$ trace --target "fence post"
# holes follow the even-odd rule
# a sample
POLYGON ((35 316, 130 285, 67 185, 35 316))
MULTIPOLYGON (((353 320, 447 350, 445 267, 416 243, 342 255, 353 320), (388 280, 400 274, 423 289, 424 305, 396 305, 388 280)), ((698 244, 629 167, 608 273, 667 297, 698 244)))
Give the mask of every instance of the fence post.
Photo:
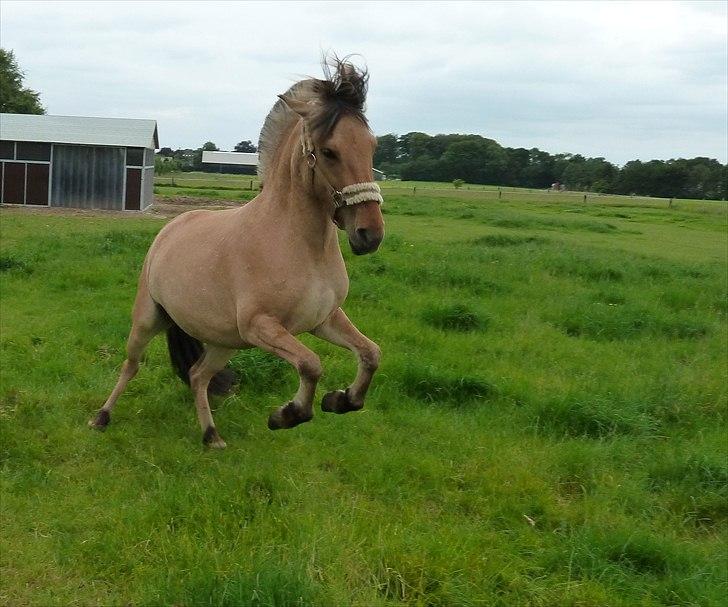
POLYGON ((500 187, 498 189, 498 200, 500 201, 502 198, 502 191, 500 187))
POLYGON ((249 188, 251 192, 253 189, 253 181, 251 178, 250 183, 250 188, 249 188))
POLYGON ((413 189, 413 196, 416 195, 416 186, 414 186, 413 189))
POLYGON ((587 201, 587 194, 585 193, 583 198, 583 202, 586 203, 587 201))
POLYGON ((673 204, 673 200, 672 196, 669 200, 669 208, 672 208, 673 204))

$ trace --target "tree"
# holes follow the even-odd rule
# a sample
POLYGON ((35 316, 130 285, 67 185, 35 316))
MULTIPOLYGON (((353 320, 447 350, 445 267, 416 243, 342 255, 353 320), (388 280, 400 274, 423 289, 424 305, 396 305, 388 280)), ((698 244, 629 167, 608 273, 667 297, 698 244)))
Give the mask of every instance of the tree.
POLYGON ((198 171, 202 169, 202 161, 203 151, 219 151, 219 148, 213 142, 209 141, 204 143, 202 147, 194 151, 192 162, 192 170, 198 171))
POLYGON ((402 159, 406 161, 420 160, 429 156, 427 147, 431 137, 425 133, 417 132, 411 132, 403 135, 399 139, 399 154, 402 159))
POLYGON ((495 141, 479 137, 457 142, 450 145, 442 157, 442 163, 445 168, 445 173, 449 179, 460 178, 469 183, 490 184, 499 184, 509 162, 506 153, 495 141))
POLYGON ((181 171, 181 164, 178 160, 168 156, 165 157, 158 155, 155 158, 155 174, 160 175, 181 171))
POLYGON ((30 89, 23 87, 24 74, 19 68, 13 51, 7 51, 0 48, 0 112, 19 114, 44 114, 45 110, 40 103, 40 94, 30 89))
POLYGON ((174 153, 171 148, 167 147, 162 147, 158 153, 160 156, 167 157, 171 157, 175 154, 174 153))
POLYGON ((378 144, 374 155, 373 162, 374 166, 378 167, 382 165, 382 163, 392 163, 397 161, 398 157, 398 149, 399 145, 397 136, 393 134, 389 134, 378 137, 378 144))
POLYGON ((244 140, 237 144, 234 148, 234 152, 239 152, 252 153, 257 152, 257 147, 249 140, 244 140))

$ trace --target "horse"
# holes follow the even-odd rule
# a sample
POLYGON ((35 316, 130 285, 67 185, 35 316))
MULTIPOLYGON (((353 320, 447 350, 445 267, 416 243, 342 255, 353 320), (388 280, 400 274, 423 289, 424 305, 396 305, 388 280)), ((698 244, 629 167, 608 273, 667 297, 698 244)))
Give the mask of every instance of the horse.
POLYGON ((227 364, 238 350, 256 347, 282 358, 297 370, 300 385, 293 398, 270 413, 267 426, 272 430, 294 427, 313 418, 313 403, 322 365, 318 356, 295 337, 305 332, 352 351, 358 360, 356 377, 348 387, 323 395, 321 411, 340 414, 360 410, 381 356, 380 347, 358 330, 341 308, 350 285, 338 237, 338 229, 345 231, 353 254, 360 255, 376 252, 384 237, 384 222, 381 210, 382 196, 373 176, 373 155, 377 144, 364 112, 369 76, 367 70, 356 67, 347 59, 332 58, 323 61, 324 79, 310 78, 297 82, 278 98, 263 124, 259 144, 259 174, 263 187, 255 198, 238 208, 219 211, 195 210, 180 215, 162 228, 149 248, 140 273, 124 361, 115 388, 89 425, 96 429, 105 430, 117 400, 138 370, 141 356, 153 337, 165 330, 172 367, 193 392, 204 445, 215 449, 227 446, 214 425, 207 394, 225 394, 233 386, 234 376, 227 364))

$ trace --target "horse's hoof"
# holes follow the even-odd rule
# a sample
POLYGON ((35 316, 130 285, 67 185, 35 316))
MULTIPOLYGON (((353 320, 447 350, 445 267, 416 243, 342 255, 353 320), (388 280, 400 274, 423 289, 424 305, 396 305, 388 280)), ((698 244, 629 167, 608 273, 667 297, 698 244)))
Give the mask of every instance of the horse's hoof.
POLYGON ((348 389, 345 391, 339 390, 327 393, 322 399, 321 408, 323 412, 331 412, 339 414, 343 414, 348 412, 361 410, 363 407, 363 402, 359 404, 353 403, 349 397, 348 389))
POLYGON ((203 438, 203 443, 207 448, 223 449, 227 446, 224 440, 220 436, 214 426, 209 426, 205 431, 203 438))
POLYGON ((297 404, 292 401, 281 407, 280 407, 270 414, 268 421, 268 427, 271 430, 286 429, 292 428, 300 424, 312 420, 313 414, 302 414, 297 404))
POLYGON ((102 409, 97 413, 96 417, 88 422, 88 426, 91 428, 102 431, 105 430, 110 420, 110 415, 108 411, 102 409))

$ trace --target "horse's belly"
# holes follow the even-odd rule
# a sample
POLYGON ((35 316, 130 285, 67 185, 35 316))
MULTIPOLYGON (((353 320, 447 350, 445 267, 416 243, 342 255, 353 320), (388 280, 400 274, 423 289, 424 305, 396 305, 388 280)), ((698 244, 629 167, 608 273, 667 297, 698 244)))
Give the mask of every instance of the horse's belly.
POLYGON ((184 302, 174 299, 168 301, 162 296, 159 302, 173 321, 188 334, 203 342, 231 348, 243 348, 246 344, 241 338, 234 309, 229 310, 224 306, 216 306, 209 301, 192 302, 188 301, 184 302))
POLYGON ((300 297, 296 299, 293 306, 287 312, 282 320, 282 324, 290 333, 295 335, 310 331, 325 321, 328 316, 343 302, 343 296, 330 286, 319 284, 300 293, 300 297))

